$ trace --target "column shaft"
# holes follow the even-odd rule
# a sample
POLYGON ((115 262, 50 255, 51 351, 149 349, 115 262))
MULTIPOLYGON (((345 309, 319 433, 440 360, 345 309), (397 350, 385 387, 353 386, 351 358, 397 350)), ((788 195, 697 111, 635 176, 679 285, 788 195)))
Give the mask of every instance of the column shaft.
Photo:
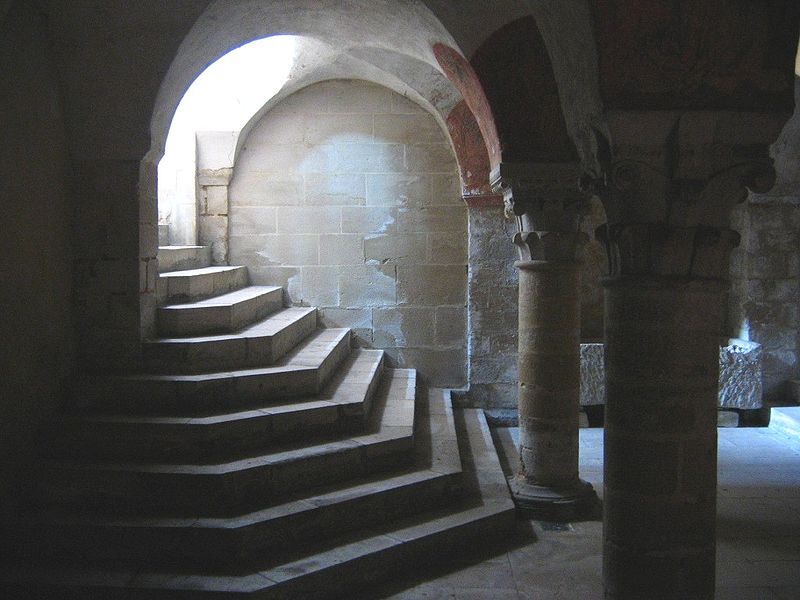
POLYGON ((718 345, 723 306, 723 285, 720 281, 655 277, 611 280, 606 284, 606 358, 607 394, 604 454, 604 569, 605 597, 610 600, 713 600, 714 594, 717 429, 716 424, 719 349, 718 345))
POLYGON ((519 269, 519 390, 520 464, 511 488, 519 505, 544 518, 565 519, 573 518, 594 496, 592 488, 580 480, 578 474, 578 435, 580 384, 580 274, 577 262, 543 261, 521 261, 516 264, 519 269))

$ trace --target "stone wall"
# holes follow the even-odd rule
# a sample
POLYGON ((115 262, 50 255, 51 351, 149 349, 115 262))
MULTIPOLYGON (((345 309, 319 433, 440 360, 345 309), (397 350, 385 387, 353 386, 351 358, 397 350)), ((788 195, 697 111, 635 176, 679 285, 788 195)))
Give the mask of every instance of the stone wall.
POLYGON ((389 89, 359 81, 331 81, 307 87, 274 107, 252 130, 238 155, 229 189, 230 209, 230 263, 248 266, 252 284, 284 285, 290 304, 317 306, 326 327, 349 326, 363 345, 385 349, 396 364, 417 368, 430 383, 455 387, 466 385, 467 211, 461 198, 456 163, 446 136, 435 119, 424 110, 389 89))
POLYGON ((30 3, 16 2, 0 13, 0 70, 5 78, 0 97, 0 128, 3 132, 0 160, 5 172, 0 187, 4 207, 2 249, 3 262, 0 293, 3 327, 3 343, 0 352, 0 489, 0 521, 4 521, 20 496, 18 482, 27 471, 35 450, 37 426, 58 406, 65 379, 74 364, 70 307, 71 289, 71 253, 69 239, 70 209, 65 190, 66 157, 63 114, 46 33, 46 23, 30 3))
POLYGON ((732 282, 729 319, 730 334, 763 345, 763 387, 765 400, 782 401, 787 395, 786 381, 797 376, 800 363, 800 230, 800 198, 793 196, 751 196, 747 202, 736 209, 733 216, 733 227, 742 233, 742 242, 732 258, 732 282))

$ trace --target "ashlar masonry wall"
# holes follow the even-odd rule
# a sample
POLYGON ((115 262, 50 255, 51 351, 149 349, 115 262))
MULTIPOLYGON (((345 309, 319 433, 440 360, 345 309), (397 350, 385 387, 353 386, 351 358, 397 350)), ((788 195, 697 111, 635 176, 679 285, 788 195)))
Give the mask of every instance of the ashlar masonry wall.
POLYGON ((419 106, 388 89, 362 81, 338 80, 311 85, 278 104, 252 129, 237 159, 229 189, 230 207, 230 263, 248 266, 252 284, 283 285, 291 304, 318 306, 324 326, 353 328, 358 341, 367 346, 384 349, 397 365, 417 368, 430 384, 461 388, 467 381, 467 210, 461 198, 457 167, 449 142, 436 120, 419 106))

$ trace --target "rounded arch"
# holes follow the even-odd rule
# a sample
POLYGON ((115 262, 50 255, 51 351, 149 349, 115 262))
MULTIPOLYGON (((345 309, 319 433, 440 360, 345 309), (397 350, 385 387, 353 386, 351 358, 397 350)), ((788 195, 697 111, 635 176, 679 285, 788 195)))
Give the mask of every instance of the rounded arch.
MULTIPOLYGON (((305 86, 330 79, 353 78, 374 82, 409 97, 427 109, 446 130, 448 117, 463 99, 462 93, 438 62, 433 48, 438 44, 457 49, 455 41, 433 13, 420 0, 301 0, 289 6, 277 0, 247 0, 233 4, 222 0, 215 0, 202 14, 182 43, 163 81, 156 99, 151 125, 151 146, 142 163, 139 185, 143 225, 157 229, 157 166, 164 154, 168 132, 178 104, 192 83, 207 67, 232 50, 250 41, 277 35, 292 35, 303 41, 284 85, 232 138, 234 156, 245 134, 273 104, 305 86)), ((148 236, 152 243, 142 244, 140 255, 144 264, 156 257, 157 246, 156 235, 148 236)), ((151 334, 154 320, 150 303, 142 303, 143 335, 151 334)), ((462 145, 453 144, 452 135, 446 135, 456 153, 457 162, 462 163, 462 145)), ((462 189, 469 187, 462 180, 462 189)))

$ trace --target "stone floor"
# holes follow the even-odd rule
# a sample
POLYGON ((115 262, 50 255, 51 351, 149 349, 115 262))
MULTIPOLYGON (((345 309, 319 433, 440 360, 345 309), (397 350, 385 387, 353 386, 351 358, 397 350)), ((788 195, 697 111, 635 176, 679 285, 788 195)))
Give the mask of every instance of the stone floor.
MULTIPOLYGON (((717 573, 717 600, 800 600, 800 437, 792 439, 767 428, 719 429, 719 479, 717 573)), ((473 561, 448 564, 437 572, 423 573, 360 597, 360 599, 411 600, 495 600, 600 600, 602 596, 601 568, 602 524, 599 520, 562 524, 520 520, 517 540, 511 540, 512 550, 477 549, 473 561)), ((581 476, 592 483, 602 497, 602 429, 583 429, 581 433, 581 476)), ((517 429, 495 429, 496 440, 513 453, 517 429)))

